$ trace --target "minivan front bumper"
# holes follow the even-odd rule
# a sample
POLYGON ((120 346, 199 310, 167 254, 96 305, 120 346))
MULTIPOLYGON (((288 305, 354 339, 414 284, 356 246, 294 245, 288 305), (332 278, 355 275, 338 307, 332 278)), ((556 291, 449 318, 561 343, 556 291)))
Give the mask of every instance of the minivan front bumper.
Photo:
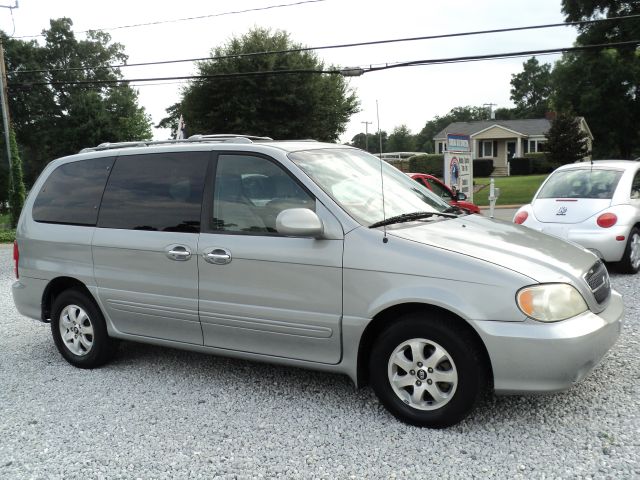
POLYGON ((588 311, 570 319, 553 323, 544 323, 531 320, 520 322, 477 321, 473 323, 485 344, 492 364, 495 393, 500 394, 541 393, 565 390, 586 377, 595 367, 615 342, 620 334, 624 309, 621 295, 613 289, 607 308, 598 314, 588 311))

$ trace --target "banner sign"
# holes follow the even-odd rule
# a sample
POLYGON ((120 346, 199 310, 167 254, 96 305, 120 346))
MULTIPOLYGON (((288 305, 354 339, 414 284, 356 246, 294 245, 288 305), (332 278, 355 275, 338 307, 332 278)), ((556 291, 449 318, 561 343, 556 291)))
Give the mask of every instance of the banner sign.
POLYGON ((466 135, 454 134, 447 134, 447 151, 456 152, 471 152, 471 147, 470 136, 466 135))

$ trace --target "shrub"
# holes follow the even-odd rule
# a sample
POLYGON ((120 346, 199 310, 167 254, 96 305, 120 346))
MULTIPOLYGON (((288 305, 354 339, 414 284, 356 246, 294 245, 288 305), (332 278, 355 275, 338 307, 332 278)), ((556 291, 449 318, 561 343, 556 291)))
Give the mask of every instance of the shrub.
POLYGON ((409 158, 409 170, 413 173, 425 173, 433 175, 440 178, 444 177, 444 155, 440 154, 422 154, 420 155, 416 155, 409 158))
POLYGON ((15 239, 15 230, 0 230, 0 243, 12 243, 15 239))
POLYGON ((486 177, 490 176, 494 168, 492 159, 473 159, 473 173, 474 177, 486 177))
POLYGON ((554 170, 558 166, 549 161, 549 160, 545 153, 529 153, 522 157, 515 157, 510 160, 510 175, 517 175, 546 174, 554 170))

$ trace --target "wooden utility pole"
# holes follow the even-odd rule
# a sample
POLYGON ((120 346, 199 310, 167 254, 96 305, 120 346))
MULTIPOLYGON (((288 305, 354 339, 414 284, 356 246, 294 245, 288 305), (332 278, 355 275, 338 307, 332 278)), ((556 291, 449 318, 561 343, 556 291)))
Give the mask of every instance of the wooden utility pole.
POLYGON ((374 122, 364 121, 363 120, 362 124, 365 124, 365 149, 368 153, 368 125, 373 123, 374 122))
POLYGON ((0 105, 2 112, 2 118, 4 130, 5 140, 10 177, 11 178, 12 163, 11 156, 10 135, 9 130, 10 126, 8 104, 6 76, 6 69, 4 55, 4 48, 0 39, 0 105))

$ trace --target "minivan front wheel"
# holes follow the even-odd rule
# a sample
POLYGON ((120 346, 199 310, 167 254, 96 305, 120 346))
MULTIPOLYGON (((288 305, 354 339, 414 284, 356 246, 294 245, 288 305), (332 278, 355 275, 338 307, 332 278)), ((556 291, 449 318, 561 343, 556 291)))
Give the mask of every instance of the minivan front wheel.
POLYGON ((369 367, 370 383, 382 403, 393 415, 409 424, 435 428, 443 428, 459 422, 473 409, 486 385, 486 370, 483 358, 476 342, 466 330, 459 328, 452 320, 424 318, 422 314, 410 314, 404 316, 381 333, 372 347, 369 367))
POLYGON ((112 341, 108 336, 103 315, 93 301, 84 293, 74 288, 63 292, 55 299, 52 310, 51 328, 54 341, 59 351, 66 360, 73 365, 80 368, 94 368, 102 365, 110 359, 113 350, 112 341))

